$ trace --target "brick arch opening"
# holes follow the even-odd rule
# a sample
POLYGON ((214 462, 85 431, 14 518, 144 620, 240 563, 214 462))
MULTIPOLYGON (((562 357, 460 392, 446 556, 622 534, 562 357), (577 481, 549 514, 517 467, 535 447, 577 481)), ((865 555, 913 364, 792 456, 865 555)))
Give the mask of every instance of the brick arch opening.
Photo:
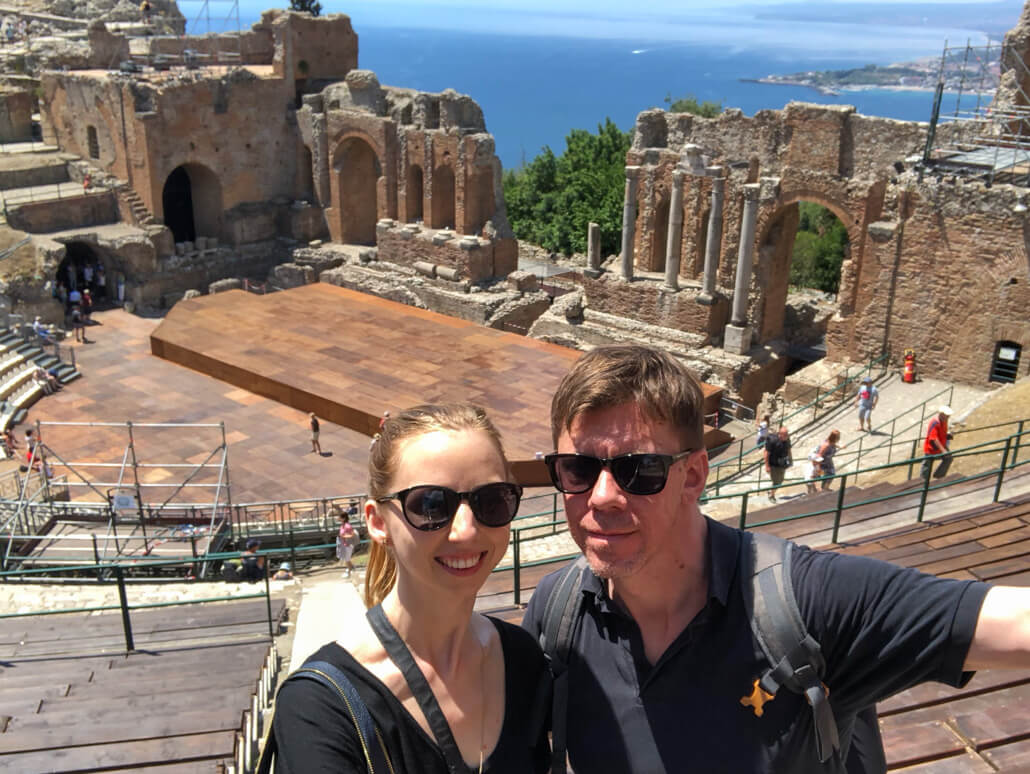
POLYGON ((345 243, 371 245, 376 244, 377 200, 378 181, 381 174, 380 161, 373 147, 361 137, 350 137, 343 141, 338 148, 334 165, 337 181, 337 199, 341 215, 341 241, 345 243))
POLYGON ((406 217, 407 222, 421 222, 423 218, 424 184, 424 177, 422 167, 413 163, 408 170, 405 189, 406 217))
MULTIPOLYGON (((825 353, 825 327, 810 320, 806 314, 797 314, 798 306, 788 304, 788 296, 792 290, 791 279, 792 271, 803 267, 803 262, 810 259, 815 240, 843 228, 845 237, 840 257, 841 262, 848 259, 856 231, 846 208, 821 196, 798 193, 781 199, 778 207, 766 220, 757 243, 756 276, 760 290, 758 316, 759 339, 762 343, 782 338, 795 358, 808 363, 825 353), (805 218, 811 221, 809 230, 802 230, 802 204, 818 205, 823 209, 806 208, 805 218)), ((838 311, 840 307, 838 293, 842 270, 839 265, 835 271, 825 271, 818 275, 824 288, 796 289, 797 293, 809 296, 806 306, 816 310, 829 308, 838 311)))
POLYGON ((433 170, 431 197, 431 220, 430 227, 438 229, 448 228, 452 230, 455 226, 455 178, 453 169, 448 165, 442 165, 433 170))
POLYGON ((651 247, 650 270, 656 272, 664 272, 666 263, 668 228, 670 213, 670 200, 663 195, 657 202, 655 207, 654 228, 651 247))
POLYGON ((170 229, 176 242, 193 241, 199 236, 220 236, 222 216, 222 196, 220 182, 217 175, 206 166, 196 163, 187 163, 177 167, 167 176, 162 193, 162 213, 165 225, 170 229))

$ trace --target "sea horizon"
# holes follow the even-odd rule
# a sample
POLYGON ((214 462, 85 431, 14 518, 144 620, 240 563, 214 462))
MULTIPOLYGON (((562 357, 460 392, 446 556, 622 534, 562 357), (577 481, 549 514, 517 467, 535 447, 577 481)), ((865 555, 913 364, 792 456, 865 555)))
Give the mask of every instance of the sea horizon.
MULTIPOLYGON (((887 25, 788 21, 781 22, 749 16, 732 25, 726 14, 708 11, 705 24, 690 27, 688 40, 670 39, 672 33, 657 37, 585 35, 583 29, 540 27, 532 33, 384 25, 382 16, 361 12, 361 3, 350 16, 359 40, 359 67, 374 71, 382 84, 437 93, 449 88, 473 98, 483 110, 487 131, 494 135, 497 153, 505 169, 515 168, 533 159, 546 145, 559 155, 565 148, 565 138, 573 128, 594 131, 610 117, 623 131, 632 131, 638 113, 687 94, 753 115, 760 110, 781 109, 792 101, 834 105, 852 105, 860 114, 912 121, 930 121, 932 90, 883 88, 839 89, 837 94, 823 94, 807 86, 753 83, 742 80, 813 70, 847 69, 872 64, 884 65, 941 55, 946 38, 986 42, 986 36, 974 30, 939 27, 890 29, 887 25)), ((260 14, 249 17, 240 9, 240 29, 248 29, 260 14)), ((203 20, 190 26, 191 34, 202 34, 203 20)), ((336 4, 324 2, 324 13, 334 12, 336 4)), ((687 29, 682 23, 674 31, 687 29)))

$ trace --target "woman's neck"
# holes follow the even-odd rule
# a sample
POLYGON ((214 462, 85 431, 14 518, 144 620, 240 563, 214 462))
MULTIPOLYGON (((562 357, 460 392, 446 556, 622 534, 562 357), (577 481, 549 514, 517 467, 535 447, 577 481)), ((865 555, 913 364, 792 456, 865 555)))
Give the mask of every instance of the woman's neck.
POLYGON ((473 610, 475 597, 460 601, 450 597, 442 601, 439 596, 421 595, 405 589, 398 582, 383 601, 382 606, 387 617, 413 654, 433 665, 438 672, 445 674, 459 669, 468 652, 469 636, 473 637, 476 653, 485 645, 476 625, 473 610))

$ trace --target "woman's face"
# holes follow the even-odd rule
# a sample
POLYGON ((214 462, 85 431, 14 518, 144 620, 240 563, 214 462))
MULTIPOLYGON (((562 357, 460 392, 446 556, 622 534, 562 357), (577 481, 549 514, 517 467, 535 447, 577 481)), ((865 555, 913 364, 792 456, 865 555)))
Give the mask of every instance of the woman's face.
MULTIPOLYGON (((509 527, 486 527, 474 517, 467 500, 462 500, 450 524, 434 531, 420 531, 411 526, 404 517, 398 499, 378 502, 370 501, 368 509, 369 535, 381 542, 388 537, 392 545, 398 568, 398 585, 412 581, 423 586, 475 594, 504 555, 508 545, 509 527)), ((418 485, 429 484, 444 486, 459 492, 468 492, 484 484, 507 481, 505 463, 489 435, 480 429, 459 431, 435 431, 404 440, 398 445, 396 470, 388 491, 392 493, 418 485)))

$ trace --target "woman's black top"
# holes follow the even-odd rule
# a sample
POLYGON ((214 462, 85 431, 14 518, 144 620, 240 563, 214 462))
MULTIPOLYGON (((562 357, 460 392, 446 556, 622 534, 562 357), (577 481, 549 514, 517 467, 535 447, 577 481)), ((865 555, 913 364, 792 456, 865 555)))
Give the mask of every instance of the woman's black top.
MULTIPOLYGON (((275 703, 274 729, 278 745, 275 774, 336 774, 368 771, 354 725, 339 695, 313 680, 293 680, 284 684, 275 703)), ((550 702, 550 678, 544 657, 532 636, 519 627, 491 618, 500 635, 505 667, 505 701, 503 725, 495 749, 484 762, 483 771, 498 774, 545 773, 550 767, 547 719, 550 702)), ((449 774, 445 759, 434 739, 421 727, 384 683, 357 662, 347 651, 334 642, 321 647, 309 660, 324 660, 342 669, 360 694, 386 744, 386 748, 396 774, 449 774)))

